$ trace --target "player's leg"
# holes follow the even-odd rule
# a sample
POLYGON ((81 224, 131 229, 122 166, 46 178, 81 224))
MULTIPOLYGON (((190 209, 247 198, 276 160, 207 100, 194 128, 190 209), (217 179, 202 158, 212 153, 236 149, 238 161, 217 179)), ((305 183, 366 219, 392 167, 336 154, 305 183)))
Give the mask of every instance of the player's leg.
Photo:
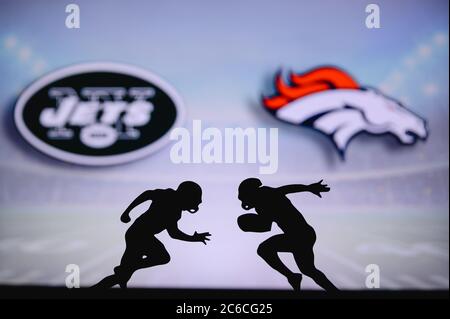
POLYGON ((141 253, 141 249, 137 247, 133 247, 127 243, 127 247, 122 257, 120 265, 114 268, 114 271, 117 278, 118 283, 122 289, 127 287, 127 283, 130 279, 133 274, 138 268, 140 260, 141 253))
POLYGON ((96 284, 92 286, 92 288, 96 288, 103 289, 110 288, 117 284, 118 284, 118 279, 119 279, 115 274, 111 275, 106 277, 96 284))
POLYGON ((138 269, 146 268, 166 264, 170 262, 170 256, 163 244, 155 237, 151 237, 145 244, 145 248, 142 255, 140 257, 139 262, 137 266, 137 270, 138 269))
POLYGON ((126 288, 126 283, 130 278, 133 272, 130 267, 130 263, 133 259, 137 259, 132 255, 134 255, 128 247, 124 253, 121 260, 121 264, 114 268, 114 274, 106 277, 92 287, 93 288, 110 288, 118 284, 123 288, 126 288))
POLYGON ((271 237, 259 245, 257 252, 260 257, 264 259, 269 266, 276 270, 287 278, 292 287, 296 290, 300 290, 300 284, 302 279, 302 275, 298 273, 294 273, 287 267, 283 263, 279 257, 277 252, 287 252, 292 251, 292 247, 284 234, 279 234, 271 237))
POLYGON ((301 272, 315 281, 318 285, 324 289, 329 292, 338 291, 338 288, 319 270, 315 267, 314 262, 314 255, 312 247, 301 247, 293 252, 294 258, 301 272))
POLYGON ((140 269, 168 263, 170 260, 170 256, 162 243, 153 236, 150 236, 145 242, 141 242, 132 244, 131 240, 127 242, 127 248, 121 260, 121 264, 114 269, 115 273, 119 280, 118 284, 123 288, 126 288, 128 282, 135 271, 140 269))

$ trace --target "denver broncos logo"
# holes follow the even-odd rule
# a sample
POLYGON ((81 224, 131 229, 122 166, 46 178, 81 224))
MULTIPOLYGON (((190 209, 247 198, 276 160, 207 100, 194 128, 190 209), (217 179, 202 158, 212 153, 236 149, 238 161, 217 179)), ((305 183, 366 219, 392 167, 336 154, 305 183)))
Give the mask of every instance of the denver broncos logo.
POLYGON ((290 123, 314 128, 330 137, 342 157, 344 157, 346 149, 351 139, 359 133, 364 132, 379 135, 388 133, 394 135, 402 144, 414 144, 417 139, 426 139, 428 133, 425 120, 406 108, 399 102, 372 88, 362 87, 347 73, 335 67, 321 67, 302 74, 290 74, 290 83, 286 84, 283 80, 281 73, 276 74, 275 80, 276 94, 269 97, 263 97, 263 104, 267 110, 280 120, 290 123))

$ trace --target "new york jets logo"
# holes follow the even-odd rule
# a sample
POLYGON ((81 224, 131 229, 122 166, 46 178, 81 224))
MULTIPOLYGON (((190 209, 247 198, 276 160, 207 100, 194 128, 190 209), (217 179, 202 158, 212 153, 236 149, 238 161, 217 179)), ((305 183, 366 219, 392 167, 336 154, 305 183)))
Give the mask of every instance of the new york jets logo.
POLYGON ((184 111, 180 98, 173 88, 154 74, 132 66, 113 63, 88 63, 73 66, 58 70, 36 81, 21 94, 16 105, 14 115, 16 126, 23 137, 33 146, 44 153, 61 160, 82 165, 111 165, 135 160, 155 151, 168 142, 171 129, 180 125, 184 111))

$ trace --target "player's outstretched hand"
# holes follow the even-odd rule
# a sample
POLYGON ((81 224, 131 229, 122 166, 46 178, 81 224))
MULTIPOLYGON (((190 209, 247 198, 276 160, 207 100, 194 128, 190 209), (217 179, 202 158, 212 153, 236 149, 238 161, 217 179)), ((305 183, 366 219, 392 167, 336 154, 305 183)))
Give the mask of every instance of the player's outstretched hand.
POLYGON ((310 192, 321 198, 321 192, 329 192, 330 190, 330 189, 327 184, 322 184, 323 180, 318 181, 320 182, 314 183, 309 185, 309 188, 310 192))
POLYGON ((211 240, 208 237, 212 235, 208 232, 200 233, 194 232, 193 237, 194 241, 198 242, 202 242, 206 245, 207 243, 205 242, 211 240))
POLYGON ((123 223, 127 223, 131 221, 129 220, 131 220, 129 215, 124 213, 125 214, 122 214, 120 219, 123 223))

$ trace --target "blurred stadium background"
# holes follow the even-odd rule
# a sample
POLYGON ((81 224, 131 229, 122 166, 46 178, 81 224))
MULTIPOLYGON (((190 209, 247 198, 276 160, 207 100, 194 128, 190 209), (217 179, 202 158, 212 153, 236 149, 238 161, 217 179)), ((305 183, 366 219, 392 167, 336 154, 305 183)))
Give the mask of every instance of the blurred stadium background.
MULTIPOLYGON (((64 285, 66 264, 80 265, 82 286, 89 286, 112 272, 124 249, 123 235, 128 225, 120 223, 119 216, 129 203, 145 189, 175 187, 183 180, 193 179, 204 188, 204 201, 198 215, 185 215, 179 227, 187 232, 209 231, 214 235, 208 246, 171 240, 165 232, 159 235, 173 257, 170 264, 136 272, 129 286, 144 287, 289 289, 287 282, 256 256, 256 246, 270 234, 245 234, 237 228, 236 219, 242 212, 237 197, 237 186, 242 179, 257 175, 258 166, 253 164, 218 165, 196 164, 177 165, 170 162, 169 147, 136 162, 112 167, 90 168, 62 163, 37 152, 21 138, 14 128, 12 113, 14 102, 24 87, 45 73, 70 64, 89 61, 116 61, 137 65, 159 74, 174 86, 183 98, 188 112, 186 127, 195 119, 201 119, 204 127, 279 127, 279 169, 276 174, 260 176, 264 184, 275 186, 291 183, 311 183, 323 178, 332 189, 322 200, 308 194, 291 195, 292 200, 316 230, 318 237, 316 245, 317 264, 341 289, 365 289, 365 265, 378 264, 381 270, 381 287, 387 289, 449 289, 449 190, 448 1, 380 1, 382 29, 370 30, 364 26, 366 1, 262 1, 190 2, 168 1, 74 1, 81 7, 81 29, 65 29, 65 2, 47 1, 6 1, 0 2, 0 117, 0 284, 64 285), (427 119, 430 132, 428 140, 409 147, 399 145, 393 137, 359 136, 351 142, 345 162, 340 159, 329 141, 319 133, 278 122, 265 113, 259 103, 261 94, 271 94, 273 76, 278 69, 299 71, 323 64, 337 65, 350 72, 361 84, 378 87, 427 119)), ((305 279, 304 288, 318 288, 309 279, 305 279)), ((293 268, 293 259, 287 254, 282 257, 293 268)), ((146 207, 140 207, 132 216, 137 217, 146 207)))

